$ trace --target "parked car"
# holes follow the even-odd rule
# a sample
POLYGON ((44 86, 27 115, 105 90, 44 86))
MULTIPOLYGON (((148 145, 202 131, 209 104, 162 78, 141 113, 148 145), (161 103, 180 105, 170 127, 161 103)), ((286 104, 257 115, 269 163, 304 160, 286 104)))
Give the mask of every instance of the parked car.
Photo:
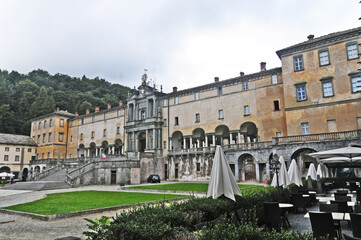
POLYGON ((152 174, 148 177, 147 182, 150 183, 160 183, 160 176, 156 174, 152 174))

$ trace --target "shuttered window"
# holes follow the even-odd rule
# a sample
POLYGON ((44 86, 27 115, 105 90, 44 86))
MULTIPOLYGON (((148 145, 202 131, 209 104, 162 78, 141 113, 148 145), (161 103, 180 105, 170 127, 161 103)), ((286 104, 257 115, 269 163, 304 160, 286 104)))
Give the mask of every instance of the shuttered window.
POLYGON ((336 120, 327 120, 328 132, 337 132, 336 120))

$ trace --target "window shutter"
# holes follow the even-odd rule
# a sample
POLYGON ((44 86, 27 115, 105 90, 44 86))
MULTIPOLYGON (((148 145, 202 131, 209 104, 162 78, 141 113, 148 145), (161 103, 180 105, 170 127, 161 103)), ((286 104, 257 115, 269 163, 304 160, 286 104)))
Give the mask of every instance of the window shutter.
POLYGON ((331 132, 337 132, 336 120, 328 120, 327 123, 328 127, 328 131, 331 132))

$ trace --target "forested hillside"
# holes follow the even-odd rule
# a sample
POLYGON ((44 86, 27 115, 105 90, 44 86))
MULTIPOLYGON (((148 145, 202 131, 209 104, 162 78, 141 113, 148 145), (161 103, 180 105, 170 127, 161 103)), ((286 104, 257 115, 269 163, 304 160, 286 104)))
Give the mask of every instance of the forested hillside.
POLYGON ((0 69, 0 133, 8 133, 30 135, 30 119, 36 117, 53 112, 58 107, 62 110, 66 110, 72 113, 79 112, 79 114, 84 114, 86 109, 94 110, 98 105, 102 110, 106 108, 108 103, 114 106, 118 106, 120 100, 124 100, 127 96, 129 88, 118 84, 112 84, 103 79, 96 78, 90 79, 84 76, 81 78, 76 78, 61 74, 50 75, 49 73, 43 70, 35 70, 27 74, 21 74, 15 71, 10 72, 0 69))

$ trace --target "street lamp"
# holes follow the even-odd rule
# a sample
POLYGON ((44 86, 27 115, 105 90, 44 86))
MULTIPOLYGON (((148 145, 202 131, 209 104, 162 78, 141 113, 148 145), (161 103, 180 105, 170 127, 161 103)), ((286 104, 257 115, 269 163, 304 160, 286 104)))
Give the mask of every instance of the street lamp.
POLYGON ((278 200, 279 202, 279 194, 280 196, 279 189, 279 181, 278 174, 281 167, 281 162, 279 161, 279 157, 276 152, 274 155, 273 153, 273 157, 271 163, 271 168, 274 172, 276 175, 277 186, 278 200))

